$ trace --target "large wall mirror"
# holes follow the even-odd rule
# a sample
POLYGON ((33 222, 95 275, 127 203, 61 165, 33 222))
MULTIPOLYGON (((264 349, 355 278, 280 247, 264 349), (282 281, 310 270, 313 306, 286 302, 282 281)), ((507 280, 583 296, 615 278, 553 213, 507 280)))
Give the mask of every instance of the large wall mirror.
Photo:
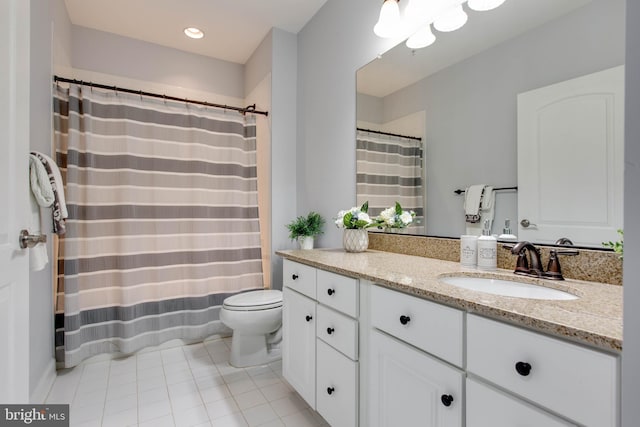
POLYGON ((419 221, 408 233, 457 238, 466 232, 464 204, 465 194, 454 192, 482 183, 503 190, 495 191, 493 234, 501 234, 505 219, 510 219, 514 233, 536 243, 553 243, 554 238, 569 237, 577 246, 602 247, 600 242, 619 239, 615 229, 622 228, 622 146, 607 149, 600 141, 613 136, 622 141, 621 129, 615 136, 609 122, 577 132, 578 146, 554 147, 570 124, 584 123, 593 111, 605 111, 604 115, 619 123, 623 120, 622 99, 611 100, 608 95, 596 100, 577 94, 559 108, 544 109, 545 127, 532 137, 522 135, 524 107, 520 104, 531 92, 573 81, 613 68, 621 85, 624 81, 625 0, 508 0, 499 8, 486 12, 467 11, 469 18, 465 27, 450 33, 436 33, 436 43, 423 49, 411 50, 401 43, 357 71, 357 203, 368 200, 371 206, 386 207, 396 200, 405 208, 416 210, 419 221), (518 149, 518 143, 530 145, 542 137, 550 126, 560 133, 540 148, 532 150, 518 149), (538 158, 552 161, 520 178, 523 162, 536 164, 538 158), (541 221, 555 223, 551 237, 527 231, 536 230, 541 221), (550 198, 539 212, 517 212, 523 202, 542 207, 540 197, 550 198), (593 231, 585 237, 572 229, 586 221, 593 231), (560 110, 571 113, 578 111, 578 119, 559 118, 560 110), (605 206, 589 206, 596 196, 606 199, 605 206), (385 154, 369 148, 388 142, 385 154), (532 194, 526 181, 532 181, 538 192, 532 194), (396 164, 385 164, 384 158, 393 158, 396 164), (528 230, 519 222, 530 219, 528 230), (402 172, 400 179, 394 175, 399 168, 402 172), (586 220, 578 215, 589 211, 586 220))

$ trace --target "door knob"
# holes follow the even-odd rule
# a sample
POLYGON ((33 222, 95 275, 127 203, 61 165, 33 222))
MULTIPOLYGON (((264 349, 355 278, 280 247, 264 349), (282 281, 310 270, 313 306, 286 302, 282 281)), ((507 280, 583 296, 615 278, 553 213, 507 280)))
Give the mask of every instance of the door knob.
POLYGON ((410 320, 411 320, 409 316, 401 315, 399 320, 402 325, 407 325, 410 320))
POLYGON ((36 247, 35 246, 40 243, 46 243, 48 237, 44 234, 36 235, 31 235, 28 230, 24 229, 20 231, 19 240, 19 246, 23 249, 36 247))
POLYGON ((535 227, 533 228, 537 227, 537 224, 532 223, 527 219, 525 218, 520 221, 520 225, 524 228, 535 227))

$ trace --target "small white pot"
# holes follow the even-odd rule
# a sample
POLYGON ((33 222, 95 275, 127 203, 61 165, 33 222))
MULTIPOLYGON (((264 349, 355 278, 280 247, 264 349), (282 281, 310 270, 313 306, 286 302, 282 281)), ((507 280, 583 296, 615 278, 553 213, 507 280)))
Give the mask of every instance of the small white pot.
POLYGON ((314 237, 312 236, 302 236, 297 238, 297 240, 301 249, 308 250, 313 249, 314 245, 314 237))

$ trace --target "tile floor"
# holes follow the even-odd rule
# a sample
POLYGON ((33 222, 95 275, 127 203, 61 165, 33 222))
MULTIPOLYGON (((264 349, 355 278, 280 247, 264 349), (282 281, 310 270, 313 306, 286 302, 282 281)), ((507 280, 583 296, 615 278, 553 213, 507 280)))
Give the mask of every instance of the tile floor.
POLYGON ((282 378, 280 362, 243 369, 233 367, 228 364, 230 339, 222 338, 185 346, 153 351, 145 351, 123 359, 88 361, 72 369, 59 371, 46 403, 70 403, 70 419, 72 427, 97 426, 111 427, 142 426, 162 427, 167 426, 201 426, 230 427, 241 426, 288 427, 329 426, 282 378))

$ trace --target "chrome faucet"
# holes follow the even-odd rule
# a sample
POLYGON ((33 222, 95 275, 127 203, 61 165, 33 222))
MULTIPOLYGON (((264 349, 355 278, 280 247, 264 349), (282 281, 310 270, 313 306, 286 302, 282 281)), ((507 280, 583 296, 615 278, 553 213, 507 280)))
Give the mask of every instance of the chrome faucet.
POLYGON ((561 270, 560 262, 558 256, 561 255, 568 255, 572 256, 580 254, 577 250, 565 250, 561 251, 551 248, 549 260, 546 273, 542 267, 540 250, 531 243, 527 241, 521 241, 511 248, 511 253, 518 256, 514 273, 517 274, 538 277, 542 277, 553 280, 564 280, 561 270), (530 262, 526 256, 528 251, 530 262))
POLYGON ((540 253, 540 250, 531 243, 527 241, 521 241, 511 248, 511 253, 518 256, 516 267, 514 273, 518 274, 538 277, 542 275, 543 271, 540 253), (528 261, 526 253, 529 253, 530 262, 528 261))

